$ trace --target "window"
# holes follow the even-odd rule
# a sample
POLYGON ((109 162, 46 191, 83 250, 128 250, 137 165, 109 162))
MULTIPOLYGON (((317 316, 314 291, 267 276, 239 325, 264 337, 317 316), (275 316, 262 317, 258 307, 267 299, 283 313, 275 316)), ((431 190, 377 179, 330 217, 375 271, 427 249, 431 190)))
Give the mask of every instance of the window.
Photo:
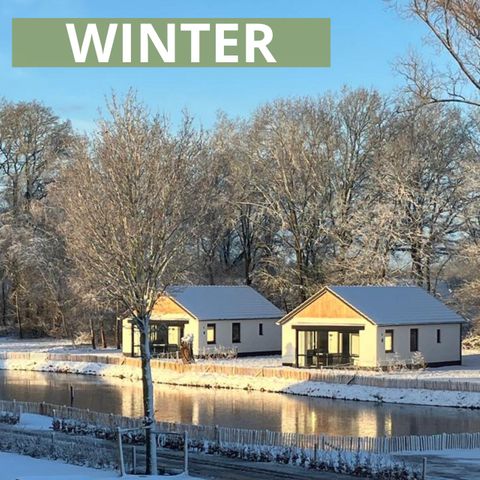
POLYGON ((207 344, 215 344, 216 342, 216 324, 207 324, 207 344))
POLYGON ((416 329, 410 329, 410 351, 413 352, 417 352, 418 350, 418 329, 414 328, 416 329))
POLYGON ((388 353, 393 353, 394 351, 394 331, 392 330, 387 330, 386 329, 384 338, 385 352, 388 353))
POLYGON ((241 341, 241 335, 240 328, 241 324, 239 323, 233 323, 232 326, 232 343, 240 343, 241 341))
POLYGON ((441 329, 437 329, 436 333, 437 343, 441 343, 441 329))
POLYGON ((263 336, 263 323, 259 323, 259 336, 263 336))

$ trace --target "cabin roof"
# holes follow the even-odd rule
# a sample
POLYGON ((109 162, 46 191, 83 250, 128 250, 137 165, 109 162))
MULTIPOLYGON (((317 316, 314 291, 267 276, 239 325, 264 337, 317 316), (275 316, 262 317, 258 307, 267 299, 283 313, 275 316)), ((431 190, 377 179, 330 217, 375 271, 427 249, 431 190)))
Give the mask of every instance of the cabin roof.
POLYGON ((465 322, 464 318, 452 310, 439 300, 418 286, 329 286, 321 290, 315 295, 284 317, 279 323, 284 323, 294 316, 306 306, 327 291, 331 292, 373 323, 379 326, 412 325, 454 323, 461 323, 465 322))
POLYGON ((270 319, 278 319, 282 317, 284 313, 254 289, 248 286, 216 286, 171 286, 166 289, 166 294, 171 297, 179 304, 201 321, 216 320, 270 319))

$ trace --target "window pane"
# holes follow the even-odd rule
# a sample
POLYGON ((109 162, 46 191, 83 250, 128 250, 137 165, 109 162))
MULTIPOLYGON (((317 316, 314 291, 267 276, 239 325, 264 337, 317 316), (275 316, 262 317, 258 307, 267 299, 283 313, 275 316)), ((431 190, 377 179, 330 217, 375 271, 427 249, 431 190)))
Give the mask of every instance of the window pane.
POLYGON ((350 351, 351 355, 359 355, 359 334, 357 333, 352 333, 354 334, 350 334, 350 341, 351 349, 350 347, 351 353, 350 351))
POLYGON ((207 343, 210 344, 214 344, 216 341, 216 329, 214 324, 211 324, 207 325, 207 343))
POLYGON ((418 329, 411 329, 410 332, 410 350, 411 352, 415 352, 418 351, 418 329))
POLYGON ((393 352, 394 348, 393 347, 393 331, 389 330, 388 329, 385 333, 385 352, 393 352))
POLYGON ((240 323, 233 323, 232 326, 232 343, 240 343, 241 339, 240 338, 240 323))

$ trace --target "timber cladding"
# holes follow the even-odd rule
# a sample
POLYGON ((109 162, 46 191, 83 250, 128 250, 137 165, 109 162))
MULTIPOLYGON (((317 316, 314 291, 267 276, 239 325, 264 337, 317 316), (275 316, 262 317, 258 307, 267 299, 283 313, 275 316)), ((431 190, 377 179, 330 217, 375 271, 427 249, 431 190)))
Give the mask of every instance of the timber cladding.
POLYGON ((364 319, 361 315, 343 301, 330 292, 326 291, 318 298, 314 300, 308 305, 307 305, 294 315, 294 318, 331 318, 354 319, 364 319))
POLYGON ((178 304, 170 298, 166 296, 160 296, 156 301, 152 313, 152 317, 167 315, 176 316, 178 315, 184 317, 193 318, 188 311, 183 308, 178 304))

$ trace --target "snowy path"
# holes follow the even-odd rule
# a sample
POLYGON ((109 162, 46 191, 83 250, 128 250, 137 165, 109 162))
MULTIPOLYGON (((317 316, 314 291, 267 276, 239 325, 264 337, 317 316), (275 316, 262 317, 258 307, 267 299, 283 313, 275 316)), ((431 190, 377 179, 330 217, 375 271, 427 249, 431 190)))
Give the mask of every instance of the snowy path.
MULTIPOLYGON (((119 478, 117 473, 113 471, 100 470, 84 467, 71 465, 56 461, 48 460, 38 459, 16 454, 0 452, 0 478, 3 480, 91 480, 95 479, 116 480, 119 478)), ((185 480, 203 480, 201 478, 188 476, 184 474, 176 475, 147 477, 152 480, 158 479, 185 480)), ((125 479, 138 479, 138 476, 126 476, 125 479)))
POLYGON ((467 480, 480 479, 480 450, 452 450, 441 452, 426 452, 420 456, 418 455, 409 455, 401 456, 406 462, 415 464, 420 468, 423 457, 427 457, 427 478, 430 480, 467 480))

